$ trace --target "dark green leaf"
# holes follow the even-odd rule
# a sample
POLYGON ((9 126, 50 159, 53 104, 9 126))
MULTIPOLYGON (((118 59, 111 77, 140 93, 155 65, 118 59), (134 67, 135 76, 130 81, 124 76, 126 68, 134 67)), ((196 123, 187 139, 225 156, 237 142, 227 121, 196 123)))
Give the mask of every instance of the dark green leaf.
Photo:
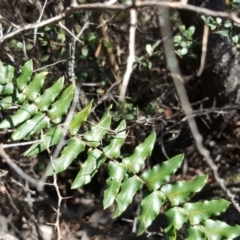
POLYGON ((69 131, 71 135, 75 135, 78 133, 80 126, 81 128, 82 123, 84 123, 87 119, 91 111, 92 105, 92 100, 83 110, 75 114, 71 122, 70 123, 69 127, 69 131))
POLYGON ((113 217, 117 217, 124 212, 129 205, 132 201, 134 196, 138 190, 142 187, 143 182, 142 181, 139 177, 135 175, 133 177, 125 179, 121 187, 121 191, 120 192, 117 196, 116 201, 116 206, 115 210, 114 215, 113 217))
POLYGON ((138 234, 142 234, 151 224, 153 221, 158 215, 163 204, 164 204, 165 198, 164 194, 163 194, 159 191, 154 191, 143 199, 141 202, 141 209, 142 209, 141 213, 138 218, 138 224, 139 222, 138 230, 138 234))
POLYGON ((13 115, 7 119, 6 119, 0 124, 0 128, 11 128, 15 127, 21 123, 27 120, 28 119, 37 112, 38 109, 37 109, 36 105, 32 104, 29 104, 26 100, 17 112, 13 115))
POLYGON ((111 159, 116 159, 120 154, 120 150, 122 146, 124 143, 126 136, 126 123, 123 119, 115 131, 118 133, 113 137, 113 138, 108 146, 106 146, 103 150, 104 154, 111 159))
POLYGON ((199 225, 200 226, 196 225, 194 226, 190 226, 187 231, 188 233, 188 238, 187 236, 186 240, 194 240, 198 239, 201 240, 199 239, 203 240, 206 239, 205 230, 203 226, 199 225))
POLYGON ((167 184, 162 187, 161 190, 166 196, 173 206, 174 205, 178 205, 185 202, 197 192, 199 192, 205 185, 207 181, 207 177, 205 174, 204 176, 200 176, 195 179, 191 181, 181 182, 183 181, 178 181, 177 183, 173 184, 167 184))
POLYGON ((148 136, 143 143, 142 143, 136 147, 133 154, 129 157, 123 159, 122 161, 125 166, 131 171, 134 173, 138 173, 143 165, 146 159, 146 158, 150 156, 154 146, 156 138, 156 133, 154 132, 148 136))
POLYGON ((62 116, 68 112, 68 110, 73 98, 73 95, 74 85, 72 84, 67 88, 65 90, 59 99, 53 104, 51 109, 48 111, 48 115, 53 122, 56 123, 60 123, 62 119, 62 116))
POLYGON ((105 161, 106 157, 100 150, 96 149, 92 150, 93 149, 89 149, 88 153, 88 157, 85 161, 81 166, 81 168, 74 181, 72 184, 71 188, 74 189, 78 188, 90 182, 96 171, 101 164, 105 161))
POLYGON ((27 136, 30 136, 44 128, 45 128, 49 125, 50 119, 43 114, 44 113, 39 112, 31 119, 30 119, 25 122, 12 134, 11 139, 13 141, 21 140, 22 139, 27 136))
POLYGON ((17 85, 19 90, 22 91, 27 87, 29 81, 30 81, 33 71, 33 64, 31 59, 30 61, 26 62, 22 68, 22 72, 20 76, 18 77, 16 81, 17 81, 17 85))
POLYGON ((44 143, 37 144, 33 144, 24 154, 26 156, 32 156, 37 154, 45 150, 46 150, 46 145, 47 147, 48 148, 55 145, 60 141, 63 136, 63 132, 61 127, 51 127, 47 133, 43 135, 43 141, 44 143))
POLYGON ((56 83, 49 88, 45 90, 43 94, 36 99, 35 101, 37 105, 42 111, 46 111, 50 105, 54 102, 55 98, 59 95, 64 83, 64 79, 62 76, 56 83))
POLYGON ((0 84, 6 84, 12 82, 12 81, 14 77, 14 73, 15 69, 10 65, 6 65, 5 67, 1 61, 0 62, 0 84))
POLYGON ((112 161, 108 163, 108 169, 109 177, 106 182, 107 182, 108 187, 104 192, 104 198, 103 203, 104 209, 105 209, 111 206, 116 198, 117 195, 121 186, 123 180, 126 172, 126 169, 120 164, 116 162, 112 161))
POLYGON ((216 200, 206 201, 195 203, 186 203, 184 204, 184 208, 189 220, 192 225, 198 224, 208 219, 212 216, 216 216, 222 214, 220 213, 225 212, 229 205, 229 202, 223 199, 219 199, 221 200, 216 200))
POLYGON ((47 72, 43 72, 38 74, 37 74, 27 87, 22 91, 27 97, 28 100, 34 101, 38 95, 40 91, 43 86, 45 78, 47 74, 47 72))
POLYGON ((185 155, 181 154, 180 155, 176 155, 176 156, 172 158, 167 161, 163 162, 160 166, 155 166, 150 170, 143 172, 142 177, 145 180, 150 191, 159 189, 163 183, 168 181, 170 178, 180 166, 181 165, 185 155))
MULTIPOLYGON (((53 161, 55 170, 56 170, 56 173, 59 173, 65 171, 70 164, 76 159, 79 154, 80 153, 84 151, 85 147, 85 143, 80 140, 77 138, 71 138, 66 146, 61 153, 60 157, 56 159, 53 161)), ((47 170, 46 175, 48 175, 48 176, 53 174, 53 168, 52 166, 47 170)))
POLYGON ((12 82, 2 85, 0 85, 0 93, 1 97, 3 95, 9 95, 14 93, 14 86, 12 82))
POLYGON ((101 119, 98 124, 97 124, 92 127, 90 132, 86 133, 84 137, 88 142, 89 145, 93 147, 97 147, 100 143, 100 142, 106 133, 110 128, 111 122, 111 116, 109 112, 110 108, 111 110, 111 105, 107 110, 104 115, 101 119))
POLYGON ((165 214, 168 219, 169 226, 165 229, 165 232, 167 232, 169 228, 173 228, 178 230, 182 228, 183 225, 187 218, 187 216, 183 208, 179 207, 172 207, 174 208, 170 208, 165 214))
POLYGON ((231 226, 225 223, 225 222, 210 220, 212 219, 208 219, 204 224, 205 228, 205 232, 208 240, 214 240, 229 239, 227 240, 234 239, 240 236, 240 226, 236 225, 235 226, 231 226))

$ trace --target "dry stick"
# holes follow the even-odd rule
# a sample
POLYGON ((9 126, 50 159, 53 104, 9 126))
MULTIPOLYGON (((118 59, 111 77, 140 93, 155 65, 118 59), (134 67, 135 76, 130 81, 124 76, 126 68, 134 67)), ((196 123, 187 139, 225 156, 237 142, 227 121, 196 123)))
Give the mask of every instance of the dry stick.
POLYGON ((169 9, 170 8, 167 7, 159 9, 159 18, 161 29, 162 36, 169 36, 163 40, 163 44, 167 61, 168 67, 172 75, 175 88, 178 94, 178 96, 182 105, 183 110, 187 118, 188 124, 196 143, 199 152, 202 155, 213 172, 215 179, 218 183, 222 189, 230 199, 232 203, 240 214, 240 208, 238 204, 234 198, 235 196, 229 191, 224 183, 224 180, 220 178, 218 173, 218 169, 210 155, 210 153, 203 145, 203 140, 202 136, 199 131, 195 120, 193 116, 193 113, 191 105, 189 101, 185 87, 183 83, 184 81, 180 71, 174 50, 174 47, 172 41, 171 25, 169 17, 169 9))
POLYGON ((202 44, 202 50, 201 61, 199 71, 198 70, 197 76, 201 76, 201 75, 203 71, 205 66, 205 62, 207 53, 207 47, 208 41, 209 31, 209 27, 205 22, 204 29, 202 44))
POLYGON ((221 17, 226 18, 235 22, 236 23, 240 24, 240 18, 238 18, 237 13, 233 12, 227 13, 228 12, 215 11, 200 7, 195 6, 188 4, 183 4, 182 2, 154 1, 150 0, 143 1, 139 0, 135 1, 134 5, 126 4, 115 4, 111 5, 104 3, 79 4, 73 4, 68 8, 60 14, 56 16, 40 22, 36 22, 31 24, 27 24, 20 26, 16 26, 16 30, 6 34, 0 38, 0 45, 4 41, 8 39, 13 37, 21 32, 33 29, 38 28, 52 24, 57 23, 68 16, 80 10, 95 10, 93 9, 102 10, 125 10, 133 8, 146 7, 155 7, 159 6, 173 8, 171 9, 187 10, 195 12, 199 14, 204 14, 210 16, 221 17))
POLYGON ((43 190, 44 182, 40 180, 36 179, 33 178, 25 173, 24 172, 21 168, 18 167, 6 153, 4 150, 3 145, 4 144, 0 144, 0 155, 13 170, 23 179, 27 181, 36 187, 39 191, 43 190))
MULTIPOLYGON (((38 22, 40 22, 42 18, 44 10, 45 10, 48 0, 45 0, 44 5, 42 8, 40 15, 37 21, 38 22)), ((33 44, 35 47, 36 43, 37 35, 38 28, 35 28, 34 31, 34 35, 33 44)))
POLYGON ((126 93, 127 88, 130 78, 133 69, 133 65, 135 60, 135 38, 136 34, 137 18, 137 13, 136 9, 133 8, 129 10, 130 14, 130 23, 131 25, 129 31, 129 54, 127 63, 127 67, 126 71, 124 75, 121 89, 119 99, 120 101, 124 100, 126 93))

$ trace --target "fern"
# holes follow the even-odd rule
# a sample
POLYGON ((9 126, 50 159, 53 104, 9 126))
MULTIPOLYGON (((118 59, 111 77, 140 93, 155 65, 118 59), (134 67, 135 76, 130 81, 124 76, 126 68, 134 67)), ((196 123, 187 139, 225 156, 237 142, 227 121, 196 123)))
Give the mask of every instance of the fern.
MULTIPOLYGON (((107 188, 104 193, 103 206, 107 208, 115 203, 114 217, 120 216, 126 209, 132 201, 136 193, 143 189, 145 194, 141 202, 141 213, 138 217, 138 234, 142 234, 151 224, 158 215, 163 206, 168 210, 164 213, 168 219, 168 225, 165 230, 166 236, 170 239, 177 239, 177 231, 182 229, 184 224, 188 226, 186 239, 233 239, 240 235, 240 226, 230 226, 225 223, 210 219, 225 211, 229 205, 228 201, 222 199, 194 203, 190 201, 192 196, 203 189, 207 181, 207 175, 200 176, 190 181, 180 181, 169 184, 170 179, 181 165, 184 158, 183 155, 178 155, 149 170, 144 170, 145 161, 151 154, 156 138, 155 132, 151 133, 144 142, 138 145, 131 156, 120 159, 121 149, 126 139, 126 122, 122 120, 115 130, 110 129, 112 117, 110 113, 111 105, 106 111, 98 123, 87 132, 79 136, 81 125, 86 122, 91 111, 92 103, 91 101, 83 110, 75 114, 67 127, 68 142, 57 159, 54 159, 56 174, 65 171, 81 152, 87 151, 87 156, 72 184, 72 188, 78 188, 90 182, 102 164, 106 161, 108 168, 107 188), (102 146, 102 142, 108 132, 112 132, 110 143, 106 146, 102 146)), ((59 143, 63 136, 63 117, 67 114, 73 98, 74 84, 64 88, 64 78, 60 78, 50 87, 44 90, 44 81, 47 75, 46 71, 33 76, 33 65, 30 61, 23 65, 21 75, 15 78, 14 67, 7 65, 3 65, 0 61, 0 93, 1 97, 0 107, 3 111, 15 106, 19 106, 18 110, 8 118, 4 119, 0 124, 0 129, 14 129, 13 133, 10 138, 11 141, 19 141, 32 136, 37 136, 43 131, 42 141, 33 145, 25 152, 25 156, 35 155, 59 143)), ((47 175, 53 175, 53 168, 49 168, 47 175)))

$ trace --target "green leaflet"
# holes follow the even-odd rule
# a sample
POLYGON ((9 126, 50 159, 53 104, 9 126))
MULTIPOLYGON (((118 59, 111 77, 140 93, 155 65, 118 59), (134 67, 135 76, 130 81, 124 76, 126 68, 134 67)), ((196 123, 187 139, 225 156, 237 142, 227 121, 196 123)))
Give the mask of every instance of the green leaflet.
MULTIPOLYGON (((66 146, 62 151, 60 157, 56 159, 54 159, 54 166, 57 174, 58 173, 65 171, 70 164, 71 164, 73 160, 75 160, 80 153, 84 151, 85 147, 85 143, 80 140, 77 138, 71 138, 66 146)), ((46 175, 48 175, 48 176, 53 174, 53 168, 51 167, 47 170, 46 175)))
POLYGON ((104 147, 103 151, 106 156, 111 159, 116 159, 120 154, 120 150, 125 141, 126 135, 126 123, 124 119, 115 130, 117 133, 113 138, 108 146, 104 147))
POLYGON ((126 171, 126 169, 120 164, 116 162, 112 161, 108 163, 108 169, 109 177, 106 181, 108 187, 104 192, 104 196, 103 203, 104 209, 105 209, 111 206, 113 203, 118 193, 125 175, 126 171))
POLYGON ((9 65, 4 66, 2 62, 0 60, 0 84, 6 84, 10 83, 13 79, 14 78, 14 74, 15 68, 13 66, 9 65))
POLYGON ((68 112, 68 110, 73 98, 73 94, 74 86, 72 83, 69 87, 67 87, 63 93, 57 101, 53 104, 51 109, 48 111, 48 115, 53 122, 57 124, 61 122, 62 118, 62 116, 68 112))
POLYGON ((143 199, 141 202, 141 213, 138 218, 138 225, 139 223, 138 230, 138 234, 142 234, 151 224, 153 221, 158 215, 163 204, 164 204, 165 198, 164 194, 163 194, 159 191, 154 191, 143 199))
POLYGON ((184 204, 184 208, 189 220, 192 225, 197 224, 208 219, 210 217, 219 215, 227 209, 229 205, 229 202, 225 200, 221 199, 219 200, 206 201, 195 203, 186 203, 184 204))
POLYGON ((78 132, 81 126, 87 119, 91 111, 92 106, 92 102, 94 101, 91 101, 83 110, 75 114, 72 120, 69 125, 69 131, 71 135, 76 135, 78 132))
POLYGON ((47 133, 43 135, 43 139, 44 143, 37 144, 33 144, 24 154, 24 156, 32 156, 37 154, 45 150, 46 150, 46 145, 48 148, 55 145, 61 140, 63 136, 61 127, 51 127, 47 133))
POLYGON ((39 132, 40 130, 49 126, 50 119, 43 114, 44 113, 38 112, 33 118, 28 120, 25 122, 19 127, 17 129, 12 135, 10 139, 13 141, 15 141, 23 139, 24 137, 33 135, 35 133, 39 132))
POLYGON ((226 222, 216 221, 209 219, 204 224, 205 229, 205 233, 207 237, 208 240, 217 240, 226 239, 231 240, 229 239, 234 239, 240 235, 240 227, 239 225, 231 226, 225 223, 226 222))
POLYGON ((0 108, 3 109, 7 109, 11 107, 14 103, 21 103, 25 101, 26 97, 24 94, 20 93, 15 89, 14 90, 13 94, 11 94, 11 95, 4 98, 0 100, 0 108))
POLYGON ((0 129, 9 128, 13 128, 20 124, 28 119, 37 112, 37 108, 36 105, 32 104, 30 104, 26 101, 25 101, 20 108, 14 115, 9 118, 2 121, 0 125, 0 129))
POLYGON ((63 87, 64 81, 64 77, 61 77, 60 79, 49 88, 45 90, 43 94, 38 97, 35 101, 40 110, 45 111, 47 110, 49 106, 53 103, 56 98, 60 93, 63 87))
POLYGON ((43 86, 45 78, 47 74, 47 72, 43 72, 34 76, 33 80, 30 83, 27 87, 23 89, 22 93, 27 96, 28 100, 34 101, 37 97, 39 93, 43 86))
POLYGON ((88 157, 85 161, 81 166, 81 168, 74 181, 72 184, 71 188, 74 189, 82 186, 90 182, 93 176, 95 175, 96 171, 100 166, 106 159, 106 157, 100 150, 96 149, 92 150, 93 149, 89 149, 88 153, 88 157))
POLYGON ((187 236, 186 240, 194 240, 198 239, 203 240, 201 239, 206 239, 206 236, 204 227, 200 225, 193 225, 195 226, 190 226, 187 231, 188 233, 188 238, 187 236))
POLYGON ((170 223, 166 229, 165 227, 165 229, 166 234, 169 230, 173 228, 178 230, 181 229, 184 223, 187 219, 187 216, 184 209, 180 207, 172 207, 174 208, 170 208, 165 214, 168 219, 168 223, 170 223))
POLYGON ((155 166, 150 170, 143 172, 142 177, 145 180, 150 191, 159 189, 163 183, 169 180, 169 179, 181 165, 184 158, 183 154, 179 154, 181 155, 176 155, 176 156, 164 162, 159 166, 155 166))
POLYGON ((200 176, 195 179, 191 181, 185 181, 187 182, 179 181, 174 184, 167 184, 162 187, 161 190, 166 196, 173 206, 174 205, 178 205, 187 201, 193 195, 198 192, 204 187, 207 182, 207 178, 208 178, 205 174, 204 176, 200 176))
POLYGON ((98 124, 94 125, 89 132, 85 134, 84 139, 88 141, 88 144, 92 147, 97 147, 100 143, 100 142, 108 130, 110 129, 111 121, 112 118, 109 112, 110 108, 111 110, 111 105, 104 114, 102 118, 101 119, 98 124))
POLYGON ((134 173, 138 173, 140 170, 146 159, 146 158, 150 156, 153 149, 156 138, 156 134, 157 133, 153 132, 146 138, 144 142, 138 145, 135 149, 133 154, 129 157, 123 159, 123 163, 130 171, 134 173))
POLYGON ((1 111, 3 109, 8 109, 13 105, 11 104, 15 101, 14 100, 12 96, 8 96, 0 100, 0 107, 1 111))
POLYGON ((3 95, 10 95, 14 93, 14 86, 12 82, 10 82, 4 85, 0 85, 0 93, 1 97, 3 95))
POLYGON ((18 91, 23 91, 26 87, 27 89, 28 82, 30 81, 33 71, 33 64, 31 59, 30 61, 26 62, 22 68, 22 72, 20 76, 18 77, 16 81, 18 89, 20 90, 18 91))
POLYGON ((134 175, 134 176, 130 178, 126 178, 122 184, 120 193, 117 195, 116 202, 116 206, 113 218, 117 217, 124 212, 129 205, 132 201, 134 196, 138 190, 142 187, 143 182, 142 181, 138 176, 134 175))

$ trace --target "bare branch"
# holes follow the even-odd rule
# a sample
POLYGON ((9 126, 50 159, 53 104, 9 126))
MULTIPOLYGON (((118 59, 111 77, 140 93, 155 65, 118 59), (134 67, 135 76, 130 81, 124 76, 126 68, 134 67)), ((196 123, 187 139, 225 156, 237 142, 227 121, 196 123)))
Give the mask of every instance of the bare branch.
POLYGON ((126 93, 127 88, 130 78, 133 69, 133 65, 135 60, 135 37, 137 21, 137 13, 136 9, 130 9, 130 23, 131 25, 129 31, 129 54, 127 64, 127 68, 124 76, 120 94, 119 99, 120 101, 124 100, 126 93))
POLYGON ((197 76, 201 76, 202 72, 204 71, 205 63, 207 52, 207 48, 209 33, 209 27, 205 22, 204 29, 202 44, 202 51, 201 60, 200 67, 198 71, 197 76))

